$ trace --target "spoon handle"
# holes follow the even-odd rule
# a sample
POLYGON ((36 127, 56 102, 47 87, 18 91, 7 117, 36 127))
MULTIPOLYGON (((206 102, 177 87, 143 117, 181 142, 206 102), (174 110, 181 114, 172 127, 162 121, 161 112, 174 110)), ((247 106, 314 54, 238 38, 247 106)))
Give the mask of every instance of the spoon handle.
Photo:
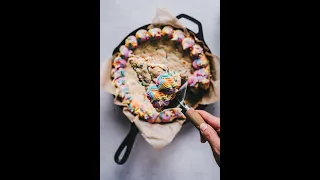
POLYGON ((191 107, 185 112, 185 114, 189 120, 193 123, 196 128, 199 129, 201 124, 206 122, 204 120, 201 116, 196 110, 191 107))

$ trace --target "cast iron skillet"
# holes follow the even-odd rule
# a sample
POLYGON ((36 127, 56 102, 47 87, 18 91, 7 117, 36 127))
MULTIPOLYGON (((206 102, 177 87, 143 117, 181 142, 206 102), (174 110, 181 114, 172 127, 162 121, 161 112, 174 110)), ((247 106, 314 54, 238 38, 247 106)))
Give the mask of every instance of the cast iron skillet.
MULTIPOLYGON (((125 138, 121 144, 115 154, 114 159, 117 164, 124 164, 127 160, 129 156, 135 140, 136 136, 137 135, 139 131, 135 124, 131 122, 131 126, 130 130, 125 138), (126 151, 125 152, 122 158, 120 158, 120 155, 122 151, 126 151)), ((187 28, 188 31, 193 32, 199 40, 203 41, 206 46, 208 47, 204 40, 203 34, 202 25, 199 21, 185 14, 181 14, 175 17, 178 19, 184 18, 189 20, 198 25, 199 32, 195 33, 189 29, 187 28)), ((114 49, 113 54, 117 53, 121 45, 125 44, 125 40, 128 36, 133 35, 140 29, 147 29, 147 27, 151 24, 147 24, 147 25, 140 27, 132 32, 124 38, 122 42, 114 49)), ((201 110, 205 109, 206 105, 200 105, 195 109, 201 109, 201 110)), ((208 51, 211 53, 210 48, 208 51)), ((188 122, 186 120, 184 124, 188 122)))

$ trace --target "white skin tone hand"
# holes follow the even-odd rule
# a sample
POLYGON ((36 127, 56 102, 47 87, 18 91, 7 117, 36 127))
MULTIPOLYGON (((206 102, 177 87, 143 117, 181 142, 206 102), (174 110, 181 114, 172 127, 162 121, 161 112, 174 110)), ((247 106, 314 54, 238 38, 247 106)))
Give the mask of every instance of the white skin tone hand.
POLYGON ((200 130, 201 142, 204 143, 207 141, 208 141, 210 145, 214 156, 216 161, 220 168, 220 165, 220 122, 220 118, 214 116, 205 111, 201 110, 196 110, 202 117, 202 118, 207 122, 200 125, 200 130))

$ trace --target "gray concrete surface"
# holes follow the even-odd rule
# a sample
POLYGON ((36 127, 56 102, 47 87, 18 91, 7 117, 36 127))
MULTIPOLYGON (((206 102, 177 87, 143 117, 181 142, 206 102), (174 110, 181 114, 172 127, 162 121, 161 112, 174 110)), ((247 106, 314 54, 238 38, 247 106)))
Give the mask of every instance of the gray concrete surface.
MULTIPOLYGON (((118 107, 113 104, 113 99, 111 95, 101 90, 100 95, 100 179, 103 180, 205 180, 220 180, 220 169, 216 164, 213 158, 209 145, 200 143, 199 132, 190 124, 185 125, 173 141, 173 142, 160 151, 154 149, 144 140, 140 134, 137 137, 129 158, 125 165, 117 165, 113 159, 115 152, 129 130, 130 124, 118 107)), ((215 54, 220 55, 220 0, 204 0, 198 1, 174 0, 137 0, 133 1, 125 0, 100 0, 100 64, 104 63, 110 56, 115 47, 119 44, 128 33, 140 26, 150 23, 155 14, 156 7, 167 8, 172 14, 177 15, 181 13, 187 14, 195 18, 201 22, 203 26, 204 36, 209 47, 215 54)), ((220 117, 220 108, 219 103, 207 107, 206 111, 220 117)), ((197 32, 197 26, 187 20, 182 20, 185 26, 197 32)))

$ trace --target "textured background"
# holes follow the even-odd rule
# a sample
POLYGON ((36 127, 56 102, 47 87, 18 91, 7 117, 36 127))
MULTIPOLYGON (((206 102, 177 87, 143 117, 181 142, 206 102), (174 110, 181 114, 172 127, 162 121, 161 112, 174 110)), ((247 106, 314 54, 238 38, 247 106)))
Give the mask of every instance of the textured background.
MULTIPOLYGON (((130 156, 127 162, 123 165, 118 165, 113 161, 114 154, 120 144, 130 129, 130 123, 122 113, 118 107, 113 104, 113 96, 101 90, 100 95, 100 179, 103 180, 173 180, 207 180, 216 180, 220 179, 220 169, 216 164, 213 158, 211 150, 208 144, 200 144, 199 132, 190 124, 185 125, 173 141, 173 142, 161 150, 155 150, 138 134, 130 156)), ((198 20, 202 23, 205 40, 212 52, 219 56, 220 54, 220 0, 199 0, 197 5, 194 1, 170 0, 155 0, 151 1, 141 0, 130 1, 126 0, 100 0, 100 64, 102 65, 106 59, 110 58, 114 49, 123 39, 130 32, 143 25, 150 23, 155 14, 156 8, 167 8, 174 16, 183 13, 191 16, 198 20)), ((220 113, 219 103, 207 107, 205 110, 219 117, 220 113)), ((197 25, 184 19, 180 21, 187 27, 198 33, 197 25)))

